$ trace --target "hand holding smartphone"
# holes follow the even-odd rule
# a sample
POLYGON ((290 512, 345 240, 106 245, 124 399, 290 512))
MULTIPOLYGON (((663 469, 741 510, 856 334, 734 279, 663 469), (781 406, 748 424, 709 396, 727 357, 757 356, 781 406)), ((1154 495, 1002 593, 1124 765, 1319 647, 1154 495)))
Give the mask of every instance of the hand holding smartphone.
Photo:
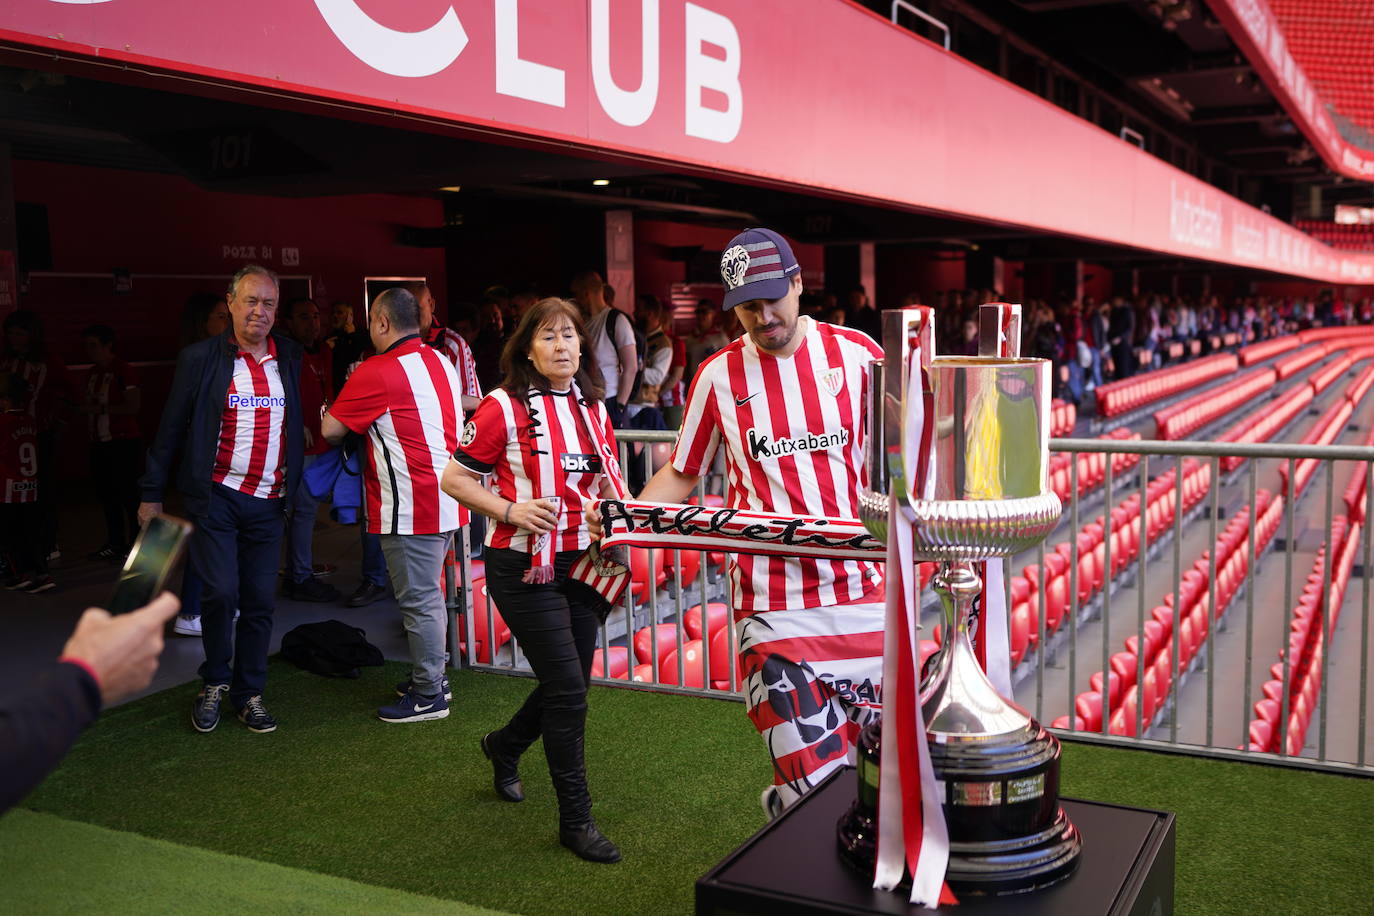
POLYGON ((126 560, 108 605, 110 614, 127 613, 149 604, 162 590, 170 573, 184 553, 186 541, 194 527, 188 521, 165 514, 159 514, 148 520, 144 526, 126 560))

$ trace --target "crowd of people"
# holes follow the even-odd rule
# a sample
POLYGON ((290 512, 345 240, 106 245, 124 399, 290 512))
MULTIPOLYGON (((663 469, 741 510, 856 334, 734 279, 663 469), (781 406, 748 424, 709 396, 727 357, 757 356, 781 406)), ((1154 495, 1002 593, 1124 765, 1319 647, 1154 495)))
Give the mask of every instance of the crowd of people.
MULTIPOLYGON (((509 721, 480 739, 499 798, 521 802, 520 757, 541 739, 559 807, 559 841, 585 860, 614 863, 621 853, 594 823, 583 752, 592 651, 609 607, 585 558, 601 531, 594 501, 628 496, 682 503, 721 464, 727 505, 768 513, 854 516, 863 479, 863 401, 869 363, 879 356, 879 311, 864 291, 807 293, 788 241, 768 229, 738 235, 722 255, 723 302, 701 299, 687 320, 649 292, 618 308, 614 292, 594 270, 572 277, 567 299, 491 287, 476 308, 455 307, 453 328, 437 321, 434 292, 421 280, 388 288, 368 304, 364 328, 348 303, 333 303, 326 328, 318 304, 307 297, 280 304, 277 276, 253 264, 236 272, 225 294, 192 297, 168 400, 146 449, 137 420, 142 403, 137 373, 118 356, 115 330, 98 324, 81 332, 91 369, 82 392, 45 346, 38 315, 24 310, 7 316, 0 365, 0 455, 6 587, 41 594, 56 587, 46 564, 57 561, 55 452, 63 424, 83 415, 107 538, 91 559, 118 563, 172 488, 194 525, 175 632, 201 636, 205 658, 190 718, 195 732, 214 731, 226 706, 253 733, 279 728, 264 699, 276 596, 362 606, 394 593, 411 655, 411 675, 376 712, 383 723, 446 719, 451 710, 442 565, 455 537, 481 532, 489 593, 532 666, 538 684, 509 721), (313 548, 319 504, 360 511, 361 582, 348 598, 319 579, 313 548), (651 477, 620 467, 616 430, 682 428, 669 458, 651 477), (338 482, 350 474, 362 482, 349 502, 338 482), (837 403, 840 409, 788 410, 792 403, 837 403)), ((882 569, 854 561, 730 555, 727 574, 749 716, 764 740, 775 776, 761 803, 774 816, 854 755, 852 736, 879 708, 883 619, 882 569), (823 650, 819 667, 799 647, 823 650)), ((1148 299, 1060 305, 1026 303, 1023 353, 1056 361, 1065 391, 1076 396, 1168 357, 1171 342, 1198 341, 1204 353, 1224 331, 1248 341, 1317 324, 1370 320, 1369 303, 1148 299)), ((1002 298, 990 289, 936 295, 941 353, 976 353, 976 305, 1002 298)), ((73 698, 69 727, 79 731, 99 707, 102 676, 93 650, 71 655, 62 683, 73 698)), ((44 743, 60 755, 73 736, 44 743)), ((146 619, 171 616, 166 603, 146 619)))

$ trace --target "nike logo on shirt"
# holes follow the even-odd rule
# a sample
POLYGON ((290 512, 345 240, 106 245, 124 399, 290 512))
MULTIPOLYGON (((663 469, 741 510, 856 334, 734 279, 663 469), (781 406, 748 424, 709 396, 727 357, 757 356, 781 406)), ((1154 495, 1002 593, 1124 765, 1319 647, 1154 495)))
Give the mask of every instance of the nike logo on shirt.
POLYGON ((754 392, 743 397, 736 397, 735 400, 736 407, 740 407, 742 406, 752 399, 757 396, 758 392, 754 392))

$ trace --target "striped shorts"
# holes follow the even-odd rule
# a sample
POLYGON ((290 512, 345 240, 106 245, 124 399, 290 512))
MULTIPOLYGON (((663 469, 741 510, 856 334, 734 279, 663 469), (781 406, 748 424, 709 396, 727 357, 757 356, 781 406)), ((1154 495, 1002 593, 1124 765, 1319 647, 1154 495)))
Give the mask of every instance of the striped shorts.
POLYGON ((737 622, 744 693, 749 717, 762 736, 773 763, 775 791, 784 804, 791 804, 835 769, 855 762, 855 744, 860 730, 879 715, 884 627, 884 602, 879 602, 755 613, 737 622))

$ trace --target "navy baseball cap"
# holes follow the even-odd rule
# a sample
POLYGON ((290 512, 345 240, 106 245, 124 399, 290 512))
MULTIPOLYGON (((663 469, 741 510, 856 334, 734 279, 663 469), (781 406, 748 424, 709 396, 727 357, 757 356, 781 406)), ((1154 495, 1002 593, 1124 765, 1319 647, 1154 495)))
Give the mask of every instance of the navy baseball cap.
POLYGON ((757 299, 776 300, 786 295, 790 287, 791 279, 801 269, 787 241, 778 233, 762 228, 751 228, 735 236, 721 255, 720 269, 726 290, 722 309, 729 310, 744 302, 757 299))

